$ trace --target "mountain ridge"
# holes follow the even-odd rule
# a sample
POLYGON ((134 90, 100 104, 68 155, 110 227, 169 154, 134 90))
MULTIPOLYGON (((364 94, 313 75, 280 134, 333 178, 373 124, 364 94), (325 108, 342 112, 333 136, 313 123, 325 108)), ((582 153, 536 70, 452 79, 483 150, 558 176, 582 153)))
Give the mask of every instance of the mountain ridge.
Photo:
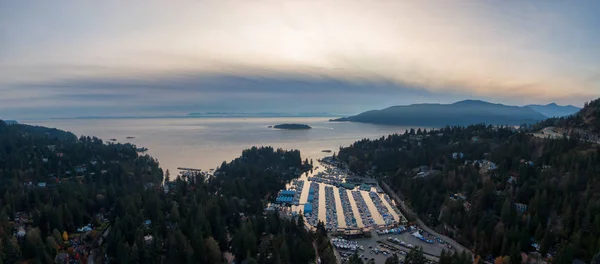
POLYGON ((554 102, 549 104, 543 105, 535 104, 525 105, 525 107, 528 107, 548 117, 548 118, 568 116, 572 115, 580 111, 582 109, 572 105, 568 105, 562 106, 557 104, 554 102))
POLYGON ((532 124, 543 120, 547 118, 544 114, 540 113, 529 107, 523 106, 512 106, 478 100, 464 100, 449 104, 430 104, 432 103, 393 106, 379 110, 371 110, 352 116, 330 120, 333 121, 344 121, 392 125, 438 126, 455 125, 463 126, 483 123, 493 125, 511 125, 532 124))

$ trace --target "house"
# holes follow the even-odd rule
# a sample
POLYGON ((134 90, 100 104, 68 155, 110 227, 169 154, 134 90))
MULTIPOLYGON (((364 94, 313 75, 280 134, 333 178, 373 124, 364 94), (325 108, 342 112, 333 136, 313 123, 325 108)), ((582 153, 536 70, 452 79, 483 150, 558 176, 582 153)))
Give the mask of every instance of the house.
POLYGON ((43 188, 47 187, 46 186, 46 182, 38 182, 38 187, 43 188))
POLYGON ((83 173, 87 171, 86 165, 79 165, 81 166, 76 166, 75 168, 75 172, 78 173, 83 173))
POLYGON ((456 199, 454 200, 459 200, 466 201, 467 199, 467 197, 462 193, 456 193, 450 198, 456 199))
POLYGON ((144 241, 146 245, 148 245, 152 243, 153 241, 153 236, 151 235, 147 235, 145 236, 144 237, 144 241))
POLYGON ((44 163, 48 163, 48 158, 43 158, 42 161, 44 163))
POLYGON ((50 151, 54 152, 56 148, 56 146, 54 145, 48 145, 47 147, 50 151))
POLYGON ((466 212, 469 212, 471 209, 471 204, 469 202, 465 202, 464 201, 463 206, 466 212))
POLYGON ((146 228, 150 228, 150 227, 152 223, 153 222, 149 219, 148 219, 143 222, 145 223, 143 223, 146 228))
POLYGON ((523 214, 527 211, 528 207, 526 204, 519 203, 515 203, 516 210, 518 213, 523 214))
POLYGON ((455 152, 452 154, 452 158, 455 159, 462 159, 464 157, 464 153, 460 152, 455 152))
POLYGON ((93 229, 91 224, 89 224, 87 225, 77 229, 77 232, 81 232, 80 233, 92 231, 92 229, 93 229))
POLYGON ((482 170, 487 171, 495 170, 497 169, 497 165, 495 163, 488 160, 477 160, 472 164, 479 166, 482 170))
POLYGON ((19 238, 25 237, 26 233, 25 228, 23 226, 19 226, 17 229, 17 234, 16 232, 17 237, 21 237, 19 238))

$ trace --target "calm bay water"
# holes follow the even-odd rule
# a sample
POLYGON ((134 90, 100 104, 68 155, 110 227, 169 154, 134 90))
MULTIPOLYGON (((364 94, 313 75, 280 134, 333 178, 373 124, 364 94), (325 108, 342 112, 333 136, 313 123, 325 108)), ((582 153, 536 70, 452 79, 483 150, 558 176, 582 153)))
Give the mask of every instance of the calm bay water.
POLYGON ((172 174, 177 172, 176 167, 187 167, 205 169, 215 168, 225 161, 229 161, 239 156, 242 150, 254 146, 272 146, 276 148, 291 149, 300 149, 303 158, 319 158, 332 154, 321 152, 326 149, 337 151, 340 146, 347 146, 358 140, 365 138, 375 138, 394 133, 403 133, 407 127, 371 125, 373 124, 327 122, 329 118, 294 118, 171 118, 107 119, 71 119, 49 120, 31 120, 22 122, 31 125, 38 125, 70 131, 77 135, 95 136, 107 141, 113 138, 120 142, 129 142, 149 149, 148 153, 158 159, 163 169, 169 169, 172 174), (282 123, 297 123, 308 124, 314 128, 309 130, 278 130, 267 127, 282 123), (130 135, 133 139, 127 139, 130 135))

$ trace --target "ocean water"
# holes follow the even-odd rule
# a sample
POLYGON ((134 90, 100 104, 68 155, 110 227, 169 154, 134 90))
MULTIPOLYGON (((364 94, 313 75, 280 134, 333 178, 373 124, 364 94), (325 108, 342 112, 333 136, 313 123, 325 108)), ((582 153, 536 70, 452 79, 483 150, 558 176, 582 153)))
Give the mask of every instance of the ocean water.
POLYGON ((303 158, 315 159, 330 155, 321 150, 337 151, 341 146, 347 146, 358 140, 365 138, 376 138, 394 133, 404 133, 407 127, 341 122, 328 122, 328 118, 307 118, 303 117, 281 118, 255 118, 142 118, 112 119, 63 119, 22 121, 22 123, 50 127, 70 131, 77 135, 95 136, 107 141, 114 138, 119 142, 129 142, 149 149, 148 153, 157 159, 163 169, 169 169, 172 175, 178 173, 177 167, 196 168, 206 170, 217 167, 224 161, 229 161, 239 156, 242 150, 254 146, 271 146, 277 148, 300 150, 303 158), (311 130, 280 130, 267 127, 282 123, 300 123, 312 126, 311 130), (127 137, 136 137, 128 140, 127 137))

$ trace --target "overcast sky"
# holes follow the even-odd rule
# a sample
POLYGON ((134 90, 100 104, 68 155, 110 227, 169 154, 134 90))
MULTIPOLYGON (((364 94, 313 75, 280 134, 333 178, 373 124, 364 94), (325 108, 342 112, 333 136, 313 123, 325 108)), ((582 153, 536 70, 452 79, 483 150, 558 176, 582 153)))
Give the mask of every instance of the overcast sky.
POLYGON ((8 118, 182 114, 207 111, 236 112, 320 112, 351 113, 398 104, 433 102, 445 103, 472 98, 509 104, 552 103, 580 105, 600 95, 600 1, 371 1, 38 1, 0 1, 0 118, 8 118))

